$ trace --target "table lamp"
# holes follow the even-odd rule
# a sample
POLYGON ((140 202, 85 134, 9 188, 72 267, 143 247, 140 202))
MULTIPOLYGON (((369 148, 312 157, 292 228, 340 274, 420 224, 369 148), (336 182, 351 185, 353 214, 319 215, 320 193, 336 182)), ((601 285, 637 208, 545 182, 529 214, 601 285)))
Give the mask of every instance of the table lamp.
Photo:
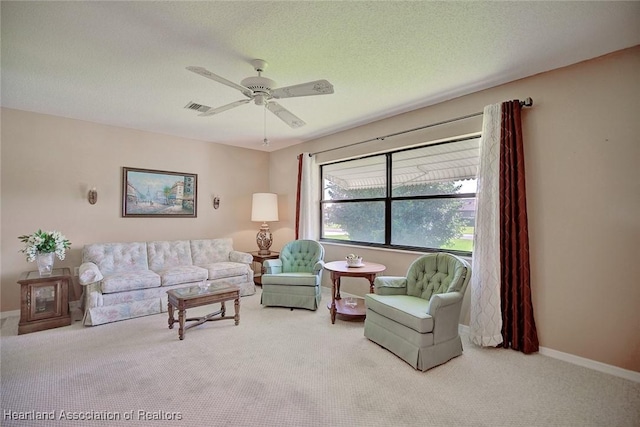
POLYGON ((278 205, 277 194, 271 193, 254 193, 252 200, 252 211, 251 220, 255 222, 262 222, 262 225, 256 237, 256 241, 259 248, 259 255, 266 255, 270 254, 270 250, 273 240, 267 221, 278 221, 278 205))

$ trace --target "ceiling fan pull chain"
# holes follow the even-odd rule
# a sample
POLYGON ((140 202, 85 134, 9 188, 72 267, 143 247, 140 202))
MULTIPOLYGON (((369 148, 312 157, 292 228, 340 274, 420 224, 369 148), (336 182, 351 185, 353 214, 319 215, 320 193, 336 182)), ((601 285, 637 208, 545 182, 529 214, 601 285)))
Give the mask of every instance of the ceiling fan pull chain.
POLYGON ((267 103, 265 102, 263 111, 264 117, 264 133, 263 146, 269 146, 270 144, 268 139, 267 138, 267 113, 266 115, 267 107, 267 103))

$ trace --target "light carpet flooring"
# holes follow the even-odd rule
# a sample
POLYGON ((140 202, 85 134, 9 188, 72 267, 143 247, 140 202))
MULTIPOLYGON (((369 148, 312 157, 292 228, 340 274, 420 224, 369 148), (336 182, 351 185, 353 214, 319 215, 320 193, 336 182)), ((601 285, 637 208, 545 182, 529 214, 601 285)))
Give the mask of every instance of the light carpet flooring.
MULTIPOLYGON (((79 321, 67 327, 17 336, 17 317, 4 321, 0 341, 1 426, 397 426, 640 426, 640 384, 537 354, 528 356, 512 350, 476 348, 463 336, 465 354, 427 372, 416 371, 396 356, 363 337, 363 322, 337 320, 332 326, 326 304, 330 295, 325 291, 321 309, 313 311, 260 307, 260 289, 255 295, 241 298, 241 324, 235 327, 233 321, 211 322, 188 330, 184 341, 178 340, 177 329, 168 330, 166 313, 94 327, 83 327, 79 321), (55 419, 44 421, 11 419, 20 416, 34 417, 44 413, 55 419), (117 418, 113 420, 90 420, 86 418, 117 418)), ((210 306, 188 311, 189 315, 212 311, 210 306)), ((227 311, 233 313, 232 303, 227 311)))

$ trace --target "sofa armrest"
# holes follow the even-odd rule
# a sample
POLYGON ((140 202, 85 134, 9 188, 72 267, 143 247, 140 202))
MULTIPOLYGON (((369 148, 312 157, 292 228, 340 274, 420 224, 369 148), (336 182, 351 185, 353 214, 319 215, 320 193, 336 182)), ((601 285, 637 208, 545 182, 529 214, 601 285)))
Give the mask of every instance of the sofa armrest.
POLYGON ((236 251, 234 250, 230 252, 229 256, 229 260, 232 262, 236 262, 240 263, 251 264, 253 261, 253 257, 251 254, 244 252, 236 251))
POLYGON ((324 261, 322 260, 320 260, 314 264, 313 270, 313 274, 316 275, 320 274, 323 271, 324 267, 324 261))
POLYGON ((374 289, 376 294, 383 295, 406 295, 406 288, 407 282, 406 277, 394 276, 380 276, 375 278, 374 283, 374 289))
POLYGON ((96 264, 92 262, 85 262, 80 266, 79 271, 79 283, 82 285, 89 285, 89 284, 101 281, 103 279, 103 275, 96 264))
POLYGON ((459 319, 462 305, 463 295, 459 292, 448 292, 450 293, 436 294, 431 296, 427 313, 433 317, 434 323, 434 327, 433 331, 435 344, 450 340, 458 336, 458 331, 459 319))
POLYGON ((282 272, 282 261, 279 259, 274 259, 270 260, 265 260, 263 263, 265 274, 281 274, 282 272))
POLYGON ((448 293, 438 294, 432 295, 427 313, 434 317, 436 317, 439 310, 456 303, 462 301, 462 295, 458 292, 450 292, 448 293))

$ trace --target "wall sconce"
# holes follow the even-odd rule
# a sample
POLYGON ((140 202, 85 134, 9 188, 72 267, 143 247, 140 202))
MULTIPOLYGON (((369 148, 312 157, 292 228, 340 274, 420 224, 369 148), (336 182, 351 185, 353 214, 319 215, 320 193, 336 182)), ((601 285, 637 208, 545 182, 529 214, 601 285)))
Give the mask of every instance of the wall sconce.
POLYGON ((214 209, 218 209, 220 205, 220 197, 216 195, 213 198, 213 207, 214 209))
POLYGON ((94 187, 93 187, 89 190, 88 195, 88 200, 91 205, 92 205, 96 204, 98 196, 97 191, 98 190, 94 187))

